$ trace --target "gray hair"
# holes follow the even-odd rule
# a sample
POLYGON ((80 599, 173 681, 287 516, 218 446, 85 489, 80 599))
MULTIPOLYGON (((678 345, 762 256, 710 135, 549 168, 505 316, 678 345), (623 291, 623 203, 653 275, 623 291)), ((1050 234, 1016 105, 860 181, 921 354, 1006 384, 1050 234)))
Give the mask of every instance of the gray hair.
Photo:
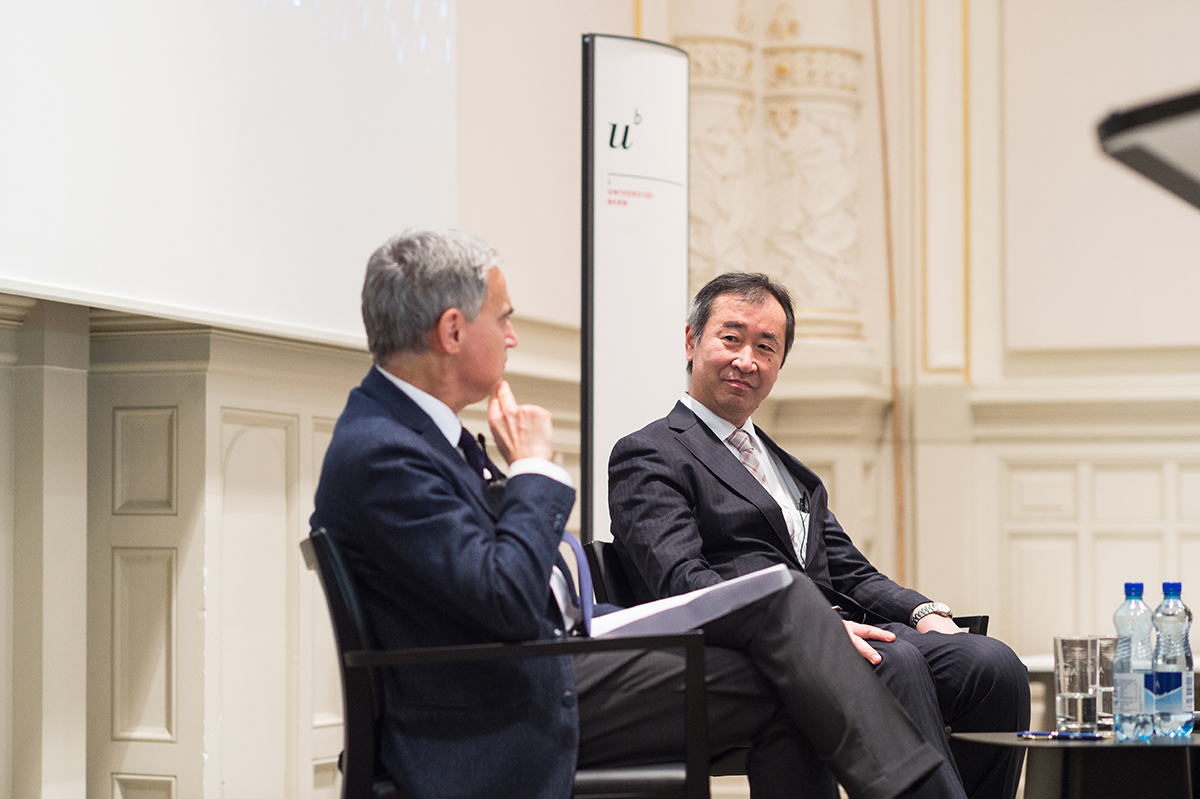
POLYGON ((485 241, 454 230, 409 230, 391 239, 369 258, 362 294, 362 313, 370 350, 376 364, 384 364, 395 353, 420 353, 429 350, 428 335, 445 311, 457 307, 471 322, 476 318, 486 297, 488 286, 487 271, 501 262, 498 252, 485 241))
MULTIPOLYGON (((687 319, 694 347, 699 347, 710 316, 713 304, 718 297, 725 295, 733 295, 746 302, 756 304, 761 303, 772 297, 779 303, 785 314, 784 346, 781 363, 785 362, 794 342, 795 318, 793 301, 786 287, 763 273, 727 272, 713 279, 698 291, 690 307, 687 319)), ((692 364, 689 360, 687 367, 688 374, 692 373, 692 364)))

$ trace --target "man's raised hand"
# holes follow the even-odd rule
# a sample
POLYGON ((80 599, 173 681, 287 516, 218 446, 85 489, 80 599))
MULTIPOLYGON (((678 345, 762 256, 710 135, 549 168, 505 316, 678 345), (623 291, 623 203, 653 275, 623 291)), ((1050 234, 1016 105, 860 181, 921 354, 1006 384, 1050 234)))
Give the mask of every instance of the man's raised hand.
POLYGON ((550 412, 543 408, 532 404, 518 405, 507 381, 500 381, 489 397, 488 406, 488 418, 493 437, 500 452, 508 464, 527 457, 534 457, 550 460, 553 454, 552 419, 550 412))

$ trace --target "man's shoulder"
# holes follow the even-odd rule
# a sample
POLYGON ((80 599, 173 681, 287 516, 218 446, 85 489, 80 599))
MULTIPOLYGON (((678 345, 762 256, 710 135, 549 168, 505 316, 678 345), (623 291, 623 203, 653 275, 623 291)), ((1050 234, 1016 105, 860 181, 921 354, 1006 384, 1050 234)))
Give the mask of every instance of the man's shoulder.
POLYGON ((398 447, 423 452, 429 448, 421 432, 420 409, 406 409, 381 400, 377 393, 360 386, 351 391, 346 404, 335 426, 329 446, 327 459, 361 461, 372 457, 372 453, 382 450, 392 450, 398 447))
POLYGON ((670 445, 678 440, 679 432, 672 427, 668 416, 656 420, 635 431, 628 434, 617 441, 612 451, 612 459, 616 460, 636 453, 657 450, 670 445))
POLYGON ((650 439, 673 438, 694 424, 698 422, 697 418, 682 402, 678 402, 667 416, 655 420, 641 428, 623 437, 621 441, 644 439, 650 439))

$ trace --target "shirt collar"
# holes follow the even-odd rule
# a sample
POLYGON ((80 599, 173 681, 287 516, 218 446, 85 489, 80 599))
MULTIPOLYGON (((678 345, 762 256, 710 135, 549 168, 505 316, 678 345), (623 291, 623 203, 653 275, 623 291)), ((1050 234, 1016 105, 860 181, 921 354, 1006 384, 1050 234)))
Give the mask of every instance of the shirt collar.
POLYGON ((450 407, 434 396, 399 378, 377 365, 374 367, 386 378, 409 397, 415 404, 431 418, 435 425, 453 447, 457 447, 463 428, 462 422, 450 407))
MULTIPOLYGON (((721 441, 725 442, 737 427, 731 423, 715 414, 704 405, 685 392, 680 401, 691 410, 721 441)), ((755 430, 752 419, 748 418, 741 429, 748 433, 756 449, 762 449, 762 445, 755 430)))

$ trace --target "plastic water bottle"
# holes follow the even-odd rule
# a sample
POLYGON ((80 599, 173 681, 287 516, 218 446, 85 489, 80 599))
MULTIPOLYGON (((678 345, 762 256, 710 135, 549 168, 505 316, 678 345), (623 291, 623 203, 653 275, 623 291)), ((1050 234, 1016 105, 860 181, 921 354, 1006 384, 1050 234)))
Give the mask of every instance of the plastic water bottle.
POLYGON ((1153 674, 1154 650, 1152 642, 1153 624, 1152 612, 1142 599, 1143 584, 1139 582, 1125 583, 1125 600, 1114 613, 1113 618, 1118 638, 1113 663, 1114 691, 1113 704, 1115 736, 1117 740, 1149 740, 1154 730, 1154 679, 1153 674))
POLYGON ((1181 600, 1181 583, 1166 581, 1163 585, 1164 600, 1154 612, 1153 622, 1157 631, 1154 672, 1155 712, 1155 736, 1175 738, 1190 736, 1193 728, 1194 710, 1194 684, 1193 661, 1188 638, 1191 622, 1191 612, 1181 600))

